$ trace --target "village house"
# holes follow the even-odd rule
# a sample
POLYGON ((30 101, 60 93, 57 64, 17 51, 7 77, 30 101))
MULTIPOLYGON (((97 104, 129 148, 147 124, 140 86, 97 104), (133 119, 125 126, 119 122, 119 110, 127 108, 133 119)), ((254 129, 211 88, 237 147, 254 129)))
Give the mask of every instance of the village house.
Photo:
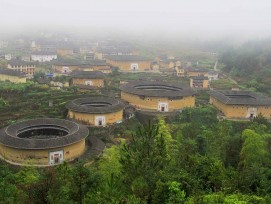
POLYGON ((26 74, 24 72, 16 71, 9 69, 0 69, 0 81, 9 81, 13 83, 26 83, 27 79, 26 74))
POLYGON ((178 66, 180 67, 176 67, 176 72, 177 76, 182 77, 187 77, 202 76, 206 76, 210 70, 205 68, 201 68, 187 67, 189 68, 182 67, 178 66))
POLYGON ((104 75, 102 72, 96 71, 87 71, 89 72, 83 71, 79 71, 81 72, 75 72, 72 74, 71 85, 76 85, 74 86, 82 87, 86 86, 88 87, 99 88, 104 87, 104 75))
POLYGON ((209 87, 209 81, 208 77, 202 76, 193 76, 195 77, 191 77, 190 80, 190 87, 193 88, 204 89, 208 89, 209 87))
POLYGON ((55 89, 61 89, 65 87, 69 87, 69 82, 65 82, 58 80, 55 78, 53 78, 50 82, 50 86, 55 89))
POLYGON ((114 67, 118 67, 119 69, 119 71, 129 72, 144 71, 149 71, 151 68, 151 60, 148 59, 144 57, 135 55, 119 55, 115 56, 107 56, 106 59, 107 63, 114 67))
POLYGON ((152 61, 154 62, 151 62, 151 70, 155 71, 159 71, 159 65, 156 61, 152 61))
POLYGON ((43 52, 56 52, 56 42, 52 42, 44 39, 38 39, 40 40, 32 41, 31 44, 31 50, 34 52, 38 52, 42 51, 43 52))
POLYGON ((62 57, 71 56, 74 54, 74 49, 72 47, 68 47, 60 46, 62 47, 58 47, 56 53, 57 51, 57 55, 62 57))
POLYGON ((24 72, 27 76, 29 78, 33 78, 33 76, 35 73, 36 66, 35 65, 33 62, 28 62, 20 60, 14 60, 16 59, 12 60, 11 60, 7 62, 7 68, 12 70, 17 71, 24 72))
POLYGON ((218 72, 214 71, 210 71, 205 75, 208 77, 209 81, 216 80, 218 80, 219 74, 218 76, 218 72))
POLYGON ((175 67, 175 63, 174 60, 171 60, 167 59, 165 60, 160 60, 159 62, 159 66, 160 68, 164 68, 173 69, 175 67))
POLYGON ((29 55, 24 55, 20 57, 22 61, 29 62, 31 61, 31 56, 29 55))
POLYGON ((214 105, 218 109, 228 118, 243 119, 251 119, 256 116, 260 114, 267 119, 271 119, 271 98, 262 95, 258 93, 247 91, 234 91, 209 91, 210 99, 210 104, 214 105))
POLYGON ((5 41, 1 40, 0 43, 0 48, 4 48, 8 47, 8 43, 9 45, 8 41, 5 41))
POLYGON ((108 56, 128 55, 138 55, 138 52, 132 44, 125 42, 121 42, 108 41, 104 42, 100 42, 98 47, 95 51, 95 57, 99 59, 104 59, 108 56))
POLYGON ((52 67, 52 68, 55 73, 64 74, 71 74, 72 72, 79 71, 100 71, 104 73, 111 73, 111 69, 109 65, 107 64, 105 60, 89 60, 91 61, 79 62, 61 62, 59 61, 54 63, 52 67))
POLYGON ((120 48, 114 47, 106 47, 102 48, 99 48, 96 50, 96 54, 101 55, 102 55, 103 59, 104 58, 107 56, 124 55, 133 55, 134 53, 133 54, 133 49, 129 47, 124 47, 120 48))
POLYGON ((31 60, 34 61, 43 62, 47 62, 51 61, 55 59, 57 59, 57 55, 56 52, 43 51, 39 51, 37 52, 33 52, 31 55, 31 60))

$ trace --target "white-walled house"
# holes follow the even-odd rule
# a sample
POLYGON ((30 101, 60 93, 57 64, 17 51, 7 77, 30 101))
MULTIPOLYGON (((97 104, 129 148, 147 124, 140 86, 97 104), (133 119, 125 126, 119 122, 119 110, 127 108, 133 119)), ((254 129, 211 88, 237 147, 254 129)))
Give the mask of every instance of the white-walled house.
POLYGON ((211 72, 208 72, 206 76, 208 77, 209 81, 216 80, 218 80, 219 76, 218 72, 214 71, 209 71, 211 72))
POLYGON ((35 52, 31 54, 31 60, 34 61, 43 62, 47 62, 51 61, 55 59, 57 59, 57 54, 54 52, 35 52))

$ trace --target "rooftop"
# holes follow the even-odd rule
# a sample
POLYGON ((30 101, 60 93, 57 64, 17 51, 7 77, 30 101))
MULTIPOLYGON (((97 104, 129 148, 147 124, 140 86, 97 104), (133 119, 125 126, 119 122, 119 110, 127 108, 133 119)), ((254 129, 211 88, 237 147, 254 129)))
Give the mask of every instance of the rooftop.
POLYGON ((124 108, 124 104, 120 101, 116 99, 105 97, 91 97, 87 98, 82 98, 76 99, 68 103, 66 106, 67 109, 77 112, 86 113, 110 113, 119 111, 123 109, 124 108))
POLYGON ((58 66, 79 66, 83 68, 85 67, 92 66, 103 66, 107 65, 106 61, 104 60, 88 60, 87 62, 71 61, 67 62, 63 61, 56 61, 54 64, 58 66))
POLYGON ((89 133, 88 129, 84 126, 71 121, 59 119, 43 118, 38 118, 40 119, 35 119, 23 121, 17 123, 1 129, 0 132, 0 143, 6 146, 18 149, 48 149, 61 147, 73 144, 87 137, 89 133))
POLYGON ((151 60, 147 58, 142 56, 132 55, 117 55, 113 56, 106 56, 106 60, 107 59, 114 61, 151 61, 151 60))
POLYGON ((204 76, 195 76, 190 78, 194 79, 192 80, 208 80, 208 77, 204 76))
POLYGON ((97 78, 99 79, 104 78, 104 74, 102 72, 98 71, 76 71, 78 72, 73 72, 72 75, 73 78, 91 79, 97 79, 97 78))
POLYGON ((102 48, 98 48, 97 51, 102 53, 106 55, 116 55, 120 53, 124 54, 128 53, 129 54, 133 52, 133 48, 129 47, 104 47, 102 48))
POLYGON ((208 72, 211 70, 206 68, 191 67, 188 67, 184 69, 187 71, 194 72, 208 72))
POLYGON ((28 62, 16 59, 11 59, 13 60, 9 60, 8 63, 9 65, 14 66, 22 66, 32 65, 36 64, 32 62, 28 62))
POLYGON ((32 52, 31 55, 57 55, 57 53, 56 52, 46 51, 38 51, 36 52, 32 52))
POLYGON ((271 105, 271 98, 270 98, 258 93, 247 91, 211 91, 210 90, 209 95, 215 98, 225 104, 234 105, 244 105, 263 106, 267 106, 271 105))
POLYGON ((0 69, 0 74, 13 76, 22 77, 26 77, 26 74, 22 72, 18 71, 15 71, 11 69, 0 69))
POLYGON ((159 97, 168 97, 173 99, 174 98, 178 98, 186 96, 190 96, 195 95, 195 92, 191 88, 187 86, 183 86, 179 84, 170 83, 159 81, 135 81, 123 85, 120 87, 121 91, 142 96, 159 97))

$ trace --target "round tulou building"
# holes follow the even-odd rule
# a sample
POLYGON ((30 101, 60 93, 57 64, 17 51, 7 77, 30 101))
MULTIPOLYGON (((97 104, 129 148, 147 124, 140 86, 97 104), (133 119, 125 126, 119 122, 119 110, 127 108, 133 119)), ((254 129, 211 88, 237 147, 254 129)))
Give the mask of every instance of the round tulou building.
POLYGON ((3 159, 10 163, 15 164, 29 165, 46 166, 55 165, 63 162, 64 161, 71 161, 83 154, 85 150, 85 139, 89 133, 88 129, 84 126, 71 121, 59 119, 44 118, 42 119, 35 119, 23 121, 17 123, 6 127, 0 130, 0 154, 3 159))
POLYGON ((154 81, 135 81, 121 86, 121 98, 129 103, 138 110, 144 111, 159 112, 171 112, 178 111, 186 107, 195 107, 195 93, 190 87, 186 87, 179 85, 170 83, 154 81))
POLYGON ((82 98, 76 99, 70 102, 66 105, 67 110, 68 108, 68 113, 67 117, 74 120, 90 126, 105 126, 114 124, 122 121, 123 119, 123 114, 124 104, 120 101, 116 99, 105 97, 91 97, 87 98, 82 98))

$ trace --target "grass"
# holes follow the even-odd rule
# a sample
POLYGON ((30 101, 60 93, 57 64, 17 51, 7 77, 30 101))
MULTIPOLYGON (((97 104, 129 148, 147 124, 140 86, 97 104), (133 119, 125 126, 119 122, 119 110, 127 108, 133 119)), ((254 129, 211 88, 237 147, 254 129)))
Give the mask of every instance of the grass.
POLYGON ((211 87, 215 89, 226 90, 228 90, 233 88, 237 88, 239 87, 230 80, 228 79, 218 79, 220 80, 215 80, 211 82, 211 87))

